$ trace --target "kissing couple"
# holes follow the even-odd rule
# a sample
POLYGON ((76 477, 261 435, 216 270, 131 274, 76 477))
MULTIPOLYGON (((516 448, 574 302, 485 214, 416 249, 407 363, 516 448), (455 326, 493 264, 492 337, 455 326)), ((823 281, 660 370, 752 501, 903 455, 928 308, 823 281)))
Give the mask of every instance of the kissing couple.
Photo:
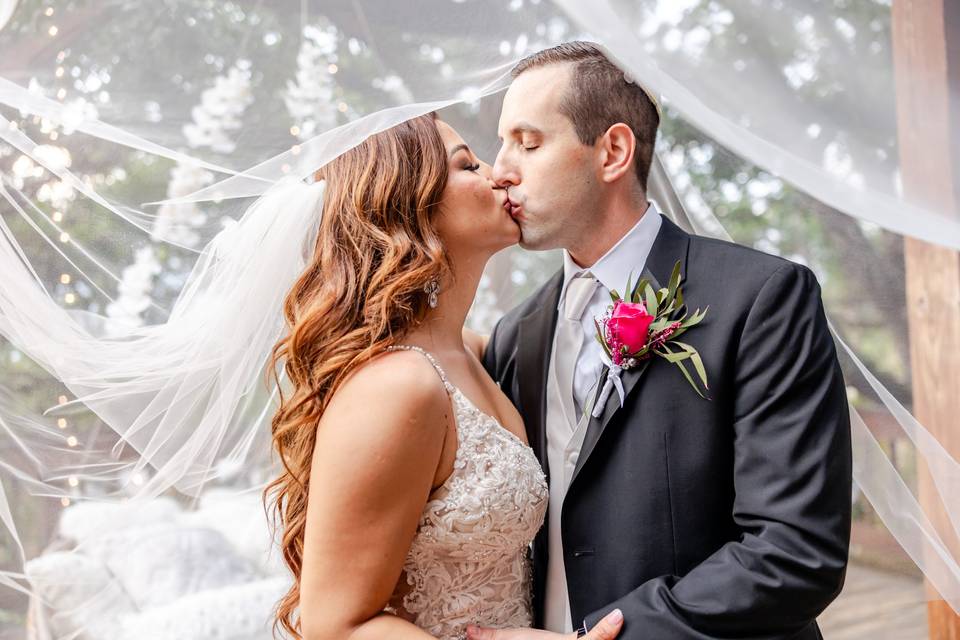
POLYGON ((296 580, 277 607, 275 624, 306 640, 417 639, 526 640, 568 638, 647 640, 730 638, 812 640, 822 637, 815 619, 839 593, 844 583, 850 534, 851 444, 845 387, 815 275, 803 265, 734 244, 687 233, 662 214, 646 194, 660 115, 655 101, 591 42, 571 42, 530 55, 514 68, 498 124, 501 146, 492 167, 479 159, 452 127, 431 113, 373 135, 315 172, 326 185, 315 251, 284 302, 289 332, 274 348, 294 388, 273 418, 273 443, 286 468, 270 485, 283 528, 282 553, 296 580), (530 251, 562 249, 563 267, 483 337, 463 327, 489 257, 515 243, 530 251))

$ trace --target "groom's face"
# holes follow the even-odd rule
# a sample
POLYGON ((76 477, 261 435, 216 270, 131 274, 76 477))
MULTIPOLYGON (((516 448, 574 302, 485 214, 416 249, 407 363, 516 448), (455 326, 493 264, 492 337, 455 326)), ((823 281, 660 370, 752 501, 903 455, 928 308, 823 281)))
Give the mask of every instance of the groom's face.
POLYGON ((589 229, 591 222, 589 214, 596 206, 598 189, 596 148, 580 142, 572 122, 561 110, 562 100, 568 88, 572 67, 568 62, 529 69, 515 78, 505 95, 498 127, 498 134, 502 144, 493 167, 492 177, 498 185, 507 189, 512 215, 521 228, 521 246, 529 249, 542 250, 568 246, 589 229))

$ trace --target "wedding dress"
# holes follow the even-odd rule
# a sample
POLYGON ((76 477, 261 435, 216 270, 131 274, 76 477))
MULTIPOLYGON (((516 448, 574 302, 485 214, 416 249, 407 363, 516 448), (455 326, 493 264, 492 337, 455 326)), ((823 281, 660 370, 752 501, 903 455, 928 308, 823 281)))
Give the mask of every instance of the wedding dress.
POLYGON ((454 404, 458 446, 452 474, 432 492, 425 506, 401 576, 387 610, 410 621, 440 640, 463 640, 469 623, 492 627, 531 627, 532 621, 529 546, 543 522, 547 506, 548 488, 545 476, 531 448, 493 418, 479 410, 458 388, 451 384, 434 357, 419 347, 399 344, 388 349, 414 350, 424 355, 435 368, 454 404))

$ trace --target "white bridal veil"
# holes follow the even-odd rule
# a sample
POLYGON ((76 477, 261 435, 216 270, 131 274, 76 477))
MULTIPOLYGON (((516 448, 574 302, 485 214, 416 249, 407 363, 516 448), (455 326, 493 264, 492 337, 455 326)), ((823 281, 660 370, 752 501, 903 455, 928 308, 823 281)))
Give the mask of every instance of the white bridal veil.
MULTIPOLYGON (((959 354, 911 345, 904 244, 921 240, 930 251, 960 251, 960 220, 952 202, 904 186, 904 150, 914 123, 897 112, 910 81, 935 82, 921 58, 896 57, 891 1, 636 0, 426 0, 412 4, 375 0, 170 0, 148 3, 113 0, 0 0, 0 628, 31 637, 173 637, 182 629, 232 629, 236 638, 260 628, 289 579, 272 548, 257 499, 278 464, 270 455, 269 423, 277 393, 266 384, 266 355, 283 330, 282 299, 309 257, 324 185, 308 183, 314 170, 371 134, 422 113, 440 109, 482 158, 493 160, 500 98, 514 62, 535 50, 580 37, 603 43, 627 75, 661 97, 664 114, 650 194, 688 231, 723 237, 807 264, 817 273, 841 356, 853 413, 855 542, 903 571, 922 571, 939 597, 960 613, 959 470, 942 433, 916 419, 917 390, 956 396, 959 354), (930 376, 922 358, 936 359, 951 376, 930 376)), ((558 267, 558 256, 510 249, 493 258, 483 279, 469 322, 484 331, 558 267)), ((949 191, 960 193, 960 170, 954 166, 949 191)))

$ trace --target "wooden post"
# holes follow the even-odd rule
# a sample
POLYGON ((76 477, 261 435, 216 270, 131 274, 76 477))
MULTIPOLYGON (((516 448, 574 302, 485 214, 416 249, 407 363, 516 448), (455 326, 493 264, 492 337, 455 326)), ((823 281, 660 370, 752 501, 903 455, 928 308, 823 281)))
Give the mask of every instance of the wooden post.
MULTIPOLYGON (((898 136, 903 187, 909 199, 957 216, 957 178, 960 174, 957 139, 960 135, 960 60, 957 55, 960 48, 960 8, 955 0, 897 0, 892 7, 892 25, 898 136)), ((905 239, 905 262, 914 413, 954 457, 960 459, 960 342, 960 252, 909 238, 905 239)), ((930 640, 960 640, 960 616, 927 584, 930 640)), ((953 532, 925 467, 919 470, 920 500, 955 557, 960 559, 960 540, 953 532)))

